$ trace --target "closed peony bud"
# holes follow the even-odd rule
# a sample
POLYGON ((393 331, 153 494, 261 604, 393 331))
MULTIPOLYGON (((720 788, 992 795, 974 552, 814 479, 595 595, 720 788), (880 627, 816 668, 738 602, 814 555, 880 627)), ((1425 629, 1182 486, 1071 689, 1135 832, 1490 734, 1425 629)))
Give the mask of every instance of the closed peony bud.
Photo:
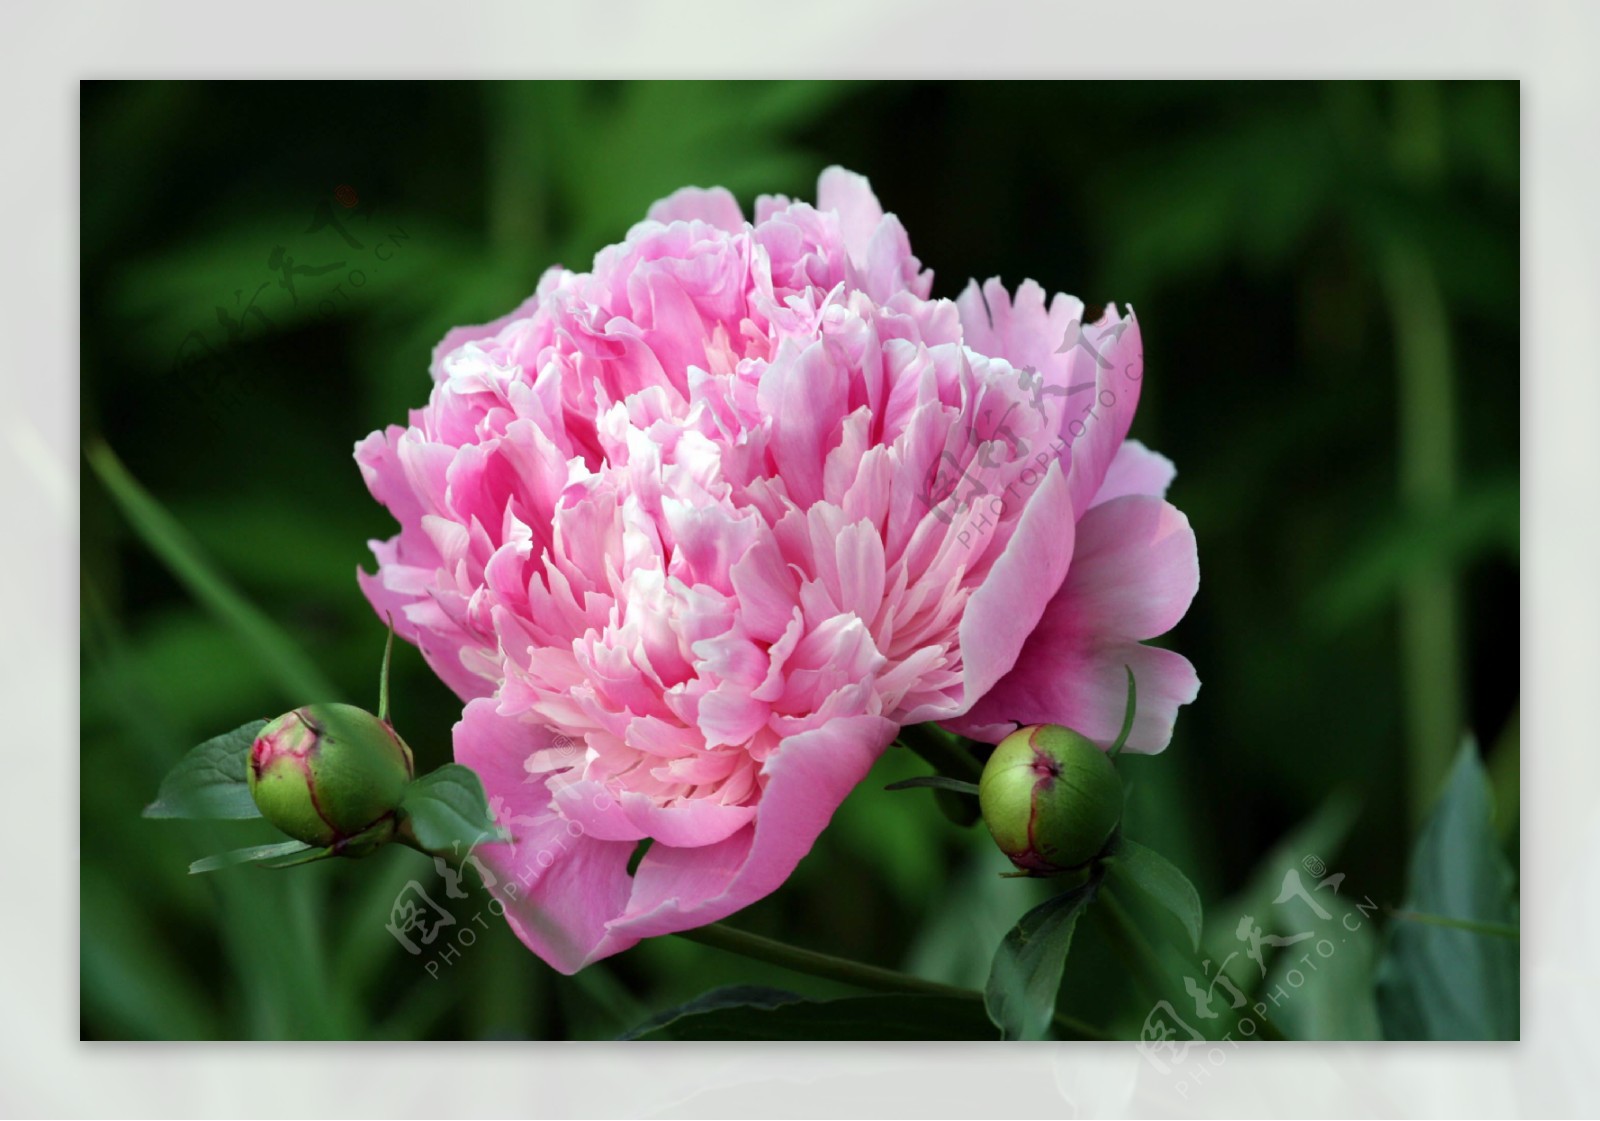
POLYGON ((344 852, 387 840, 395 828, 394 815, 415 772, 411 750, 387 722, 359 708, 343 704, 320 704, 301 707, 265 725, 251 747, 247 778, 251 794, 264 817, 293 838, 318 847, 336 846, 344 852))
POLYGON ((1123 789, 1113 762, 1101 748, 1077 732, 1054 724, 1022 727, 999 743, 985 766, 979 785, 979 800, 983 818, 998 846, 1023 873, 1045 877, 1085 866, 1103 852, 1118 827, 1123 809, 1123 789))

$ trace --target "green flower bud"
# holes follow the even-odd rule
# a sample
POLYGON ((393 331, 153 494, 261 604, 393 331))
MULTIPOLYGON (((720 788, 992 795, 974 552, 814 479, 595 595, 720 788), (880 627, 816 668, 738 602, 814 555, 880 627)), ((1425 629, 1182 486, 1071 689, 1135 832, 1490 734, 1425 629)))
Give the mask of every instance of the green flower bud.
POLYGON ((979 802, 984 820, 998 846, 1024 874, 1047 876, 1080 868, 1101 855, 1119 825, 1123 807, 1122 787, 1114 763, 1102 749, 1079 733, 1058 725, 1026 726, 1002 740, 988 760, 979 782, 979 802))
POLYGON ((413 752, 386 721, 352 705, 321 704, 301 707, 267 724, 252 745, 247 777, 251 794, 265 818, 293 838, 318 847, 336 846, 342 851, 372 847, 388 839, 395 827, 394 813, 414 775, 413 752))

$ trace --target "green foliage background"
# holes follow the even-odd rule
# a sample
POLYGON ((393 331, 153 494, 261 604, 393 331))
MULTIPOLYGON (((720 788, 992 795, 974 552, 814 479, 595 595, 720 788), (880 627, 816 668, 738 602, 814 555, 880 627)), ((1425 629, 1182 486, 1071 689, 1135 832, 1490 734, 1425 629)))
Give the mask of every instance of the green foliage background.
MULTIPOLYGON (((567 979, 545 968, 474 897, 460 912, 477 937, 433 975, 386 932, 390 903, 411 878, 439 893, 429 861, 408 850, 277 873, 248 868, 191 878, 191 858, 273 837, 258 824, 141 821, 162 775, 194 742, 315 698, 373 705, 384 632, 354 585, 369 540, 394 531, 350 458, 354 441, 426 400, 430 349, 452 325, 493 319, 522 302, 549 263, 583 267, 662 195, 689 183, 811 198, 818 170, 836 161, 868 175, 946 296, 989 274, 1138 307, 1150 375, 1133 433, 1179 464, 1172 496, 1200 537, 1202 590, 1169 642, 1194 660, 1204 684, 1163 757, 1130 760, 1129 833, 1166 855, 1194 880, 1222 937, 1267 881, 1312 852, 1347 876, 1344 891, 1397 907, 1406 894, 1406 859, 1465 728, 1485 744, 1501 846, 1516 861, 1518 652, 1519 91, 1515 84, 160 84, 85 84, 82 93, 82 411, 85 445, 102 438, 236 590, 293 640, 278 650, 251 638, 254 617, 206 606, 140 539, 87 466, 82 495, 81 1003, 85 1038, 609 1038, 714 985, 743 982, 836 996, 850 991, 665 937, 567 979), (229 370, 213 392, 179 389, 174 365, 204 351, 229 370), (292 297, 268 261, 279 247, 304 269, 292 297)), ((882 793, 881 784, 925 769, 892 751, 786 887, 733 921, 815 948, 980 988, 995 945, 1044 889, 993 874, 1005 866, 981 832, 948 824, 926 792, 882 793)), ((1061 1007, 1120 1034, 1135 1033, 1148 1006, 1091 923, 1068 960, 1061 1007)), ((395 652, 395 717, 425 770, 446 762, 458 705, 408 646, 395 652)), ((1301 1036, 1373 1037, 1371 930, 1363 952, 1340 958, 1351 982, 1309 988, 1290 1019, 1301 1036)))

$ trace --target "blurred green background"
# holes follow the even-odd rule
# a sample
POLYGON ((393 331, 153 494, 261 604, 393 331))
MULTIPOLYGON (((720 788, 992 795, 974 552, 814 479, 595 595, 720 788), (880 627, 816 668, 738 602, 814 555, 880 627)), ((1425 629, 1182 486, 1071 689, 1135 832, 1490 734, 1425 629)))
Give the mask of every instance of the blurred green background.
MULTIPOLYGON (((163 773, 198 740, 306 701, 305 683, 371 707, 384 635, 352 575, 394 523, 364 490, 351 445, 426 400, 430 349, 452 325, 494 319, 524 300, 549 263, 579 267, 682 184, 727 185, 748 208, 758 192, 813 198, 817 171, 834 162, 866 174, 946 296, 990 274, 1138 308, 1150 374, 1133 434, 1178 463, 1172 495, 1200 539, 1201 593, 1169 643, 1196 664, 1204 686, 1164 756, 1130 760, 1129 832, 1166 854, 1194 880, 1222 937, 1275 844, 1290 865, 1314 850, 1355 895, 1399 906, 1408 851, 1465 729, 1477 734, 1495 788, 1500 844, 1516 860, 1519 585, 1519 90, 1516 84, 861 84, 87 83, 81 88, 82 420, 86 447, 103 439, 227 583, 293 641, 263 654, 253 615, 206 601, 206 575, 182 578, 142 540, 87 463, 82 494, 81 1010, 84 1038, 610 1038, 714 984, 759 981, 818 996, 849 991, 673 938, 656 939, 570 979, 554 974, 488 915, 482 894, 458 906, 476 936, 450 960, 412 956, 384 929, 395 897, 412 878, 442 898, 430 861, 408 850, 277 873, 248 868, 191 878, 194 857, 273 836, 260 822, 205 825, 140 819, 163 773)), ((925 792, 883 794, 881 784, 926 768, 892 751, 786 886, 732 922, 797 943, 966 985, 981 984, 995 942, 1044 889, 993 875, 1005 866, 982 832, 948 824, 925 792)), ((1069 959, 1062 1008, 1092 1023, 1135 1033, 1146 1007, 1091 926, 1069 959)), ((395 652, 395 718, 426 769, 446 761, 458 705, 408 646, 395 652)), ((1301 1035, 1374 1035, 1368 1004, 1324 984, 1290 1018, 1301 1035)), ((1371 929, 1350 967, 1366 977, 1376 943, 1371 929)))

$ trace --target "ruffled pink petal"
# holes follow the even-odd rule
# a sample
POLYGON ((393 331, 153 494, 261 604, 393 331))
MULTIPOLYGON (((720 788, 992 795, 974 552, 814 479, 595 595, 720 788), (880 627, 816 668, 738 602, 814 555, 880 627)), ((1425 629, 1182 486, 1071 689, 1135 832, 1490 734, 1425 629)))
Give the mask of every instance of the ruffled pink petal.
POLYGON ((752 824, 715 846, 691 849, 654 845, 641 861, 627 909, 609 928, 613 936, 635 939, 682 930, 719 920, 771 892, 784 881, 810 849, 840 803, 865 776, 897 731, 897 724, 883 718, 863 715, 836 719, 818 729, 788 738, 766 762, 760 814, 752 824))
POLYGON ((1071 610, 1073 625, 1081 630, 1142 640, 1162 635, 1181 620, 1198 590, 1199 578, 1196 538, 1185 515, 1161 498, 1132 494, 1095 507, 1080 520, 1072 566, 1058 598, 1071 610))
POLYGON ((1128 432, 1137 407, 1143 380, 1143 352, 1136 318, 1119 316, 1109 306, 1094 323, 1079 300, 1059 294, 1046 307, 1044 290, 1030 279, 1019 287, 1014 301, 995 277, 980 287, 973 281, 957 300, 964 334, 974 348, 987 355, 1004 358, 1018 370, 1044 379, 1038 394, 1039 405, 1060 410, 1059 432, 1071 457, 1068 479, 1074 510, 1080 515, 1089 508, 1128 432))
POLYGON ((702 221, 730 233, 738 232, 744 225, 744 218, 738 202, 730 192, 720 187, 710 188, 684 187, 649 207, 648 216, 650 220, 666 224, 678 221, 702 221))
POLYGON ((1090 506, 1096 506, 1127 495, 1149 495, 1163 499, 1176 474, 1176 467, 1167 457, 1149 449, 1140 441, 1129 438, 1118 450, 1090 506))
MULTIPOLYGON (((1073 557, 1075 529, 1065 482, 1059 463, 1052 463, 1035 492, 1029 496, 1017 529, 988 577, 968 601, 959 629, 963 660, 963 697, 967 706, 986 694, 1011 671, 1067 574, 1073 557)), ((931 708, 906 714, 905 723, 949 718, 958 714, 931 708)))
POLYGON ((990 740, 1019 724, 1058 723, 1107 744, 1119 731, 1125 705, 1125 663, 1133 669, 1137 683, 1137 716, 1127 749, 1148 754, 1162 750, 1169 742, 1178 707, 1194 700, 1200 684, 1189 662, 1176 653, 1140 645, 1138 640, 1162 634, 1181 618, 1196 593, 1199 579, 1195 539, 1185 516, 1163 501, 1149 496, 1126 496, 1093 508, 1080 520, 1072 568, 1021 652, 1014 669, 960 719, 948 722, 952 730, 990 740))
POLYGON ((540 294, 536 292, 513 311, 486 324, 461 326, 451 329, 433 349, 430 365, 430 371, 435 382, 444 381, 443 359, 468 343, 480 342, 495 337, 509 324, 526 318, 540 302, 540 294))
POLYGON ((756 806, 726 805, 707 799, 686 799, 669 806, 658 806, 651 798, 631 791, 614 792, 604 784, 593 780, 564 781, 565 775, 552 779, 553 804, 568 821, 582 828, 584 834, 598 840, 636 842, 649 836, 668 845, 692 848, 717 843, 744 827, 756 814, 756 806))
POLYGON ((884 216, 882 207, 865 177, 835 165, 824 170, 819 178, 816 210, 837 213, 845 247, 853 261, 865 266, 871 240, 884 216))
POLYGON ((1083 345, 1062 344, 1071 360, 1068 392, 1093 380, 1093 389, 1069 396, 1061 432, 1068 442, 1071 465, 1069 483, 1074 509, 1081 515, 1091 504, 1129 432, 1142 388, 1143 354, 1139 326, 1131 308, 1124 319, 1109 306, 1098 321, 1069 330, 1068 339, 1078 337, 1083 345))
POLYGON ((1126 666, 1134 672, 1137 683, 1137 715, 1125 750, 1143 754, 1157 754, 1170 743, 1178 708, 1197 699, 1200 683, 1191 662, 1175 652, 1126 640, 1092 641, 1077 639, 1040 646, 1038 653, 1025 649, 1019 668, 963 718, 945 723, 945 727, 983 742, 996 742, 1020 726, 1054 723, 1073 728, 1098 743, 1109 746, 1120 731, 1126 703, 1126 666))
MULTIPOLYGON (((519 938, 560 972, 571 974, 584 966, 607 939, 606 924, 625 907, 630 885, 627 867, 635 843, 599 841, 583 834, 582 828, 551 812, 543 778, 526 772, 523 763, 535 750, 551 750, 558 738, 533 725, 499 716, 493 699, 471 701, 454 731, 456 759, 478 772, 500 824, 513 832, 513 842, 481 845, 475 852, 496 880, 489 890, 503 903, 506 917, 519 938)), ((609 945, 607 953, 617 952, 633 943, 609 945)))

